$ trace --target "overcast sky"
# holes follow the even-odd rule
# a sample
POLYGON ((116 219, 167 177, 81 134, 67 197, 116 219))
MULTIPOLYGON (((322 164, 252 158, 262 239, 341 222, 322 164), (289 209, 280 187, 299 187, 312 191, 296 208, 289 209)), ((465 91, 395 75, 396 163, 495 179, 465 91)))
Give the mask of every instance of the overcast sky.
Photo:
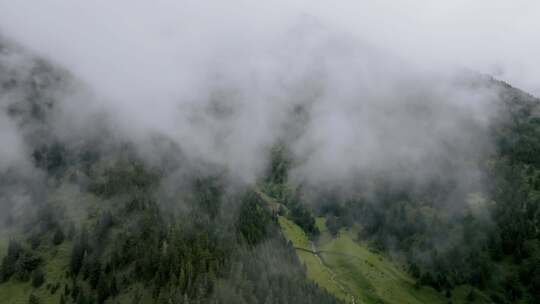
MULTIPOLYGON (((233 36, 245 38, 246 47, 261 40, 253 38, 258 35, 270 36, 302 14, 313 16, 326 26, 336 27, 365 41, 383 48, 407 59, 436 68, 442 65, 456 65, 492 74, 540 96, 540 0, 475 0, 430 1, 426 0, 330 1, 326 0, 250 1, 157 1, 83 1, 49 0, 36 1, 22 0, 0 0, 0 28, 8 35, 15 36, 31 47, 46 53, 56 53, 59 61, 79 61, 82 57, 93 63, 78 63, 84 73, 89 73, 90 65, 97 69, 99 64, 108 65, 108 60, 118 60, 128 48, 132 48, 133 56, 168 56, 172 53, 183 54, 202 51, 199 44, 206 43, 208 48, 233 36), (91 54, 95 47, 109 50, 108 58, 101 58, 102 54, 91 54)), ((117 65, 118 69, 127 68, 117 65)))
POLYGON ((540 31, 540 1, 528 0, 505 1, 501 0, 485 0, 427 1, 415 0, 345 1, 340 5, 331 5, 331 1, 313 1, 317 14, 341 25, 349 31, 387 48, 409 59, 435 66, 439 64, 458 65, 494 75, 528 91, 540 95, 540 31))

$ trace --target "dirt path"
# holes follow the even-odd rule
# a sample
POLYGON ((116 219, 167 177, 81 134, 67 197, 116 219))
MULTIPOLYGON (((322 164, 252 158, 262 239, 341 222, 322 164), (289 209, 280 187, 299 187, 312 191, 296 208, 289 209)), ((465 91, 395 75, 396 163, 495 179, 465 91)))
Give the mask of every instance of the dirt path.
POLYGON ((326 264, 321 256, 322 251, 318 251, 314 242, 312 240, 311 243, 311 250, 303 248, 297 247, 295 247, 296 250, 300 250, 306 252, 307 252, 316 256, 319 262, 331 275, 330 280, 343 291, 343 292, 351 297, 351 302, 352 304, 356 304, 355 299, 355 297, 348 292, 346 287, 336 279, 337 274, 329 267, 326 264))
MULTIPOLYGON (((324 261, 321 255, 324 252, 322 251, 317 250, 315 243, 311 240, 311 250, 303 248, 297 247, 293 247, 297 250, 300 250, 312 254, 316 256, 319 262, 331 275, 330 280, 343 291, 346 295, 350 296, 352 304, 356 304, 355 298, 348 290, 345 286, 336 279, 337 275, 324 261)), ((257 187, 256 187, 254 191, 261 199, 269 205, 271 209, 276 208, 276 212, 280 205, 277 201, 267 195, 257 187)), ((343 254, 338 252, 325 252, 331 254, 343 254)))

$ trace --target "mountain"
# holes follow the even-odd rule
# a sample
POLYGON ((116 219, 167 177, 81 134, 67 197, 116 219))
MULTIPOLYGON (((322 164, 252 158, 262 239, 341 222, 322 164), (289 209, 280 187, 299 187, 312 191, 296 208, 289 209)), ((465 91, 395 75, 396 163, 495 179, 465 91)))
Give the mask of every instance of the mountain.
MULTIPOLYGON (((268 147, 264 172, 250 183, 239 182, 229 169, 186 153, 180 144, 161 134, 151 135, 151 156, 135 142, 116 132, 108 114, 97 111, 91 119, 65 115, 66 97, 91 98, 88 92, 72 89, 85 87, 67 71, 5 43, 0 45, 0 98, 2 102, 2 134, 16 133, 19 137, 1 136, 11 148, 3 150, 0 177, 0 303, 417 303, 540 303, 540 130, 539 99, 485 75, 468 74, 460 84, 474 90, 488 89, 498 93, 488 124, 468 131, 484 134, 493 147, 468 155, 448 142, 451 159, 436 162, 422 181, 408 178, 415 166, 387 173, 359 174, 337 183, 299 181, 293 177, 304 160, 293 153, 290 137, 268 147), (464 182, 463 168, 475 167, 475 177, 464 182)), ((304 104, 295 108, 295 119, 303 118, 304 104)), ((227 109, 217 108, 217 115, 227 115, 227 109)), ((430 115, 432 108, 420 108, 430 115)))

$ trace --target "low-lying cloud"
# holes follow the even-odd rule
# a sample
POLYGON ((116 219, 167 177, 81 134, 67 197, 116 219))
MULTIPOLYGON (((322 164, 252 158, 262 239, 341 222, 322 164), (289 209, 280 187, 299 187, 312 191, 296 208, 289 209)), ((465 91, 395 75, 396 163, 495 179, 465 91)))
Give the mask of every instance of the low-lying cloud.
MULTIPOLYGON (((486 132, 498 94, 493 90, 462 85, 470 77, 462 68, 493 74, 539 94, 540 59, 531 54, 540 52, 540 43, 532 36, 538 22, 532 12, 540 6, 532 1, 519 1, 508 4, 498 1, 432 3, 427 1, 378 1, 376 5, 346 1, 338 7, 324 1, 277 1, 270 3, 243 1, 216 3, 196 1, 102 1, 80 2, 49 0, 45 1, 0 1, 0 32, 35 53, 66 69, 92 93, 84 97, 71 94, 72 101, 64 100, 64 115, 84 117, 84 111, 105 112, 125 135, 138 143, 155 134, 165 135, 177 143, 186 155, 225 166, 246 181, 253 181, 263 170, 269 147, 279 140, 286 140, 300 162, 293 176, 314 181, 337 180, 358 172, 402 172, 405 178, 427 179, 445 168, 467 177, 477 174, 470 163, 489 148, 486 132)), ((1 113, 1 140, 17 143, 17 133, 1 113)), ((1 149, 1 163, 11 162, 12 150, 1 149)))

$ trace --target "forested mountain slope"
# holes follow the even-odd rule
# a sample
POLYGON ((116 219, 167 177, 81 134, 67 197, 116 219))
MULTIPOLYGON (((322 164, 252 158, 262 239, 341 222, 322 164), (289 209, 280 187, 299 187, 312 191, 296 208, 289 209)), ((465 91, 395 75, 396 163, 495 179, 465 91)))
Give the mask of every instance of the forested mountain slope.
MULTIPOLYGON (((476 160, 470 159, 469 164, 480 166, 483 180, 477 191, 463 191, 458 187, 460 182, 442 172, 442 177, 420 187, 413 183, 398 183, 383 179, 369 181, 371 188, 366 190, 365 181, 358 182, 357 192, 347 193, 340 187, 309 186, 291 187, 287 181, 287 172, 283 167, 294 167, 286 149, 276 149, 273 158, 274 177, 264 186, 269 194, 285 206, 281 213, 299 226, 293 229, 289 224, 282 225, 286 235, 296 245, 298 255, 307 263, 310 276, 338 296, 344 295, 310 257, 306 256, 307 242, 302 240, 304 234, 314 242, 322 244, 352 242, 359 248, 367 244, 370 249, 389 258, 396 269, 403 267, 414 280, 415 289, 405 288, 400 298, 383 300, 389 294, 378 289, 387 287, 377 277, 364 278, 365 286, 351 277, 342 279, 342 283, 355 286, 348 294, 363 295, 368 303, 380 301, 393 303, 416 302, 426 303, 445 302, 444 298, 429 298, 430 292, 422 288, 431 287, 451 301, 477 303, 512 303, 516 302, 535 303, 540 302, 540 214, 538 162, 540 149, 540 100, 493 78, 482 76, 471 82, 472 86, 496 87, 499 91, 500 101, 492 106, 498 107, 498 114, 490 123, 489 135, 494 144, 492 152, 476 160), (295 212, 302 201, 313 208, 312 215, 295 212), (323 236, 315 223, 315 216, 324 224, 323 236)), ((370 260, 358 249, 344 247, 336 253, 352 255, 359 259, 370 260)), ((344 266, 345 260, 333 265, 336 271, 345 271, 342 277, 347 277, 353 265, 344 266)), ((390 286, 396 288, 400 284, 390 275, 390 286)), ((320 255, 332 261, 332 257, 325 254, 324 245, 320 255)))
POLYGON ((2 109, 9 120, 23 132, 26 146, 30 149, 31 163, 19 163, 0 174, 1 221, 0 248, 0 303, 317 303, 339 303, 335 298, 306 279, 304 268, 279 231, 276 217, 264 207, 249 187, 224 184, 225 173, 201 163, 178 161, 180 152, 171 142, 159 137, 154 140, 166 153, 158 156, 160 163, 151 163, 144 160, 130 142, 115 139, 106 125, 92 125, 95 131, 85 130, 67 137, 60 135, 57 117, 63 91, 70 87, 68 73, 47 63, 4 48, 0 63, 1 98, 11 97, 2 109), (14 62, 24 60, 28 68, 23 70, 14 62), (167 153, 175 154, 175 159, 167 159, 167 153), (184 174, 181 178, 173 174, 184 174))
MULTIPOLYGON (((312 183, 292 178, 301 160, 290 151, 291 138, 284 138, 269 148, 267 170, 251 184, 242 183, 226 168, 185 153, 177 143, 160 134, 151 136, 151 152, 120 136, 109 116, 99 112, 91 119, 81 122, 79 117, 64 118, 65 104, 71 98, 90 98, 68 72, 15 48, 0 45, 0 92, 3 128, 16 128, 22 135, 22 143, 15 140, 6 144, 23 147, 5 157, 10 163, 0 173, 0 303, 341 303, 345 302, 400 303, 403 296, 414 298, 417 304, 450 299, 473 302, 515 302, 538 303, 540 299, 540 119, 537 99, 489 77, 475 75, 466 77, 471 88, 489 88, 498 92, 495 114, 489 123, 489 141, 495 145, 481 157, 454 153, 455 158, 434 167, 441 174, 419 184, 407 179, 408 169, 392 174, 359 175, 339 184, 312 183), (475 187, 463 187, 460 174, 451 175, 457 163, 464 167, 469 164, 481 167, 481 178, 475 179, 475 187), (312 245, 303 249, 321 254, 308 257, 299 252, 286 223, 312 245), (350 267, 347 280, 335 279, 336 274, 317 270, 317 255, 337 271, 350 267), (380 256, 380 261, 359 264, 331 255, 331 251, 354 256, 361 254, 367 262, 380 256), (387 290, 387 281, 373 275, 371 268, 379 268, 397 285, 387 290), (335 282, 333 287, 324 286, 324 280, 335 282)), ((306 105, 294 108, 293 124, 303 119, 306 105)), ((221 115, 228 109, 213 109, 221 115)))

